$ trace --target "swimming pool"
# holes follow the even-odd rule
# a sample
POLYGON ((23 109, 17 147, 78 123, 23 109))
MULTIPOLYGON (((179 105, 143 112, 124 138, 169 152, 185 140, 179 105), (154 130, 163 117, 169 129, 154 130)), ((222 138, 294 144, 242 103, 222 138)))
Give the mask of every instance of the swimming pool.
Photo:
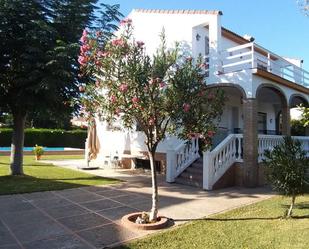
MULTIPOLYGON (((69 151, 76 150, 80 150, 82 149, 73 148, 57 147, 43 147, 45 151, 62 151, 71 150, 69 151)), ((0 147, 0 151, 3 151, 7 152, 11 151, 11 147, 0 147)), ((35 147, 24 147, 24 151, 26 152, 33 151, 33 148, 35 147)))

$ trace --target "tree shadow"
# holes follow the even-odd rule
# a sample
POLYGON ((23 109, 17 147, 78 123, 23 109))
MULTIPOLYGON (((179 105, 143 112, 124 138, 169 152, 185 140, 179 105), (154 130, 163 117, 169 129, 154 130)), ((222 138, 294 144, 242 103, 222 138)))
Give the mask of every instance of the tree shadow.
MULTIPOLYGON (((301 202, 297 203, 294 205, 294 209, 309 209, 309 202, 301 202)), ((287 204, 282 204, 281 206, 285 208, 289 208, 291 206, 287 204)))
MULTIPOLYGON (((188 219, 173 219, 174 222, 179 222, 198 221, 217 221, 221 222, 236 221, 242 221, 261 220, 266 220, 264 221, 271 220, 277 220, 286 219, 282 216, 278 216, 274 217, 253 217, 235 218, 206 218, 188 219)), ((309 215, 306 215, 302 216, 291 216, 290 220, 291 219, 309 219, 309 215)))

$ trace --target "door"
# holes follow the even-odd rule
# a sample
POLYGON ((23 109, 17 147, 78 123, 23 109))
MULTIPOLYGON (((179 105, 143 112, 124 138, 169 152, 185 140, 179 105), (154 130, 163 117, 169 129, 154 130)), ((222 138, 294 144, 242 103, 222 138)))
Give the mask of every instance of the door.
POLYGON ((267 115, 266 113, 258 112, 258 118, 257 120, 258 124, 257 125, 258 129, 258 133, 261 134, 267 134, 267 115))

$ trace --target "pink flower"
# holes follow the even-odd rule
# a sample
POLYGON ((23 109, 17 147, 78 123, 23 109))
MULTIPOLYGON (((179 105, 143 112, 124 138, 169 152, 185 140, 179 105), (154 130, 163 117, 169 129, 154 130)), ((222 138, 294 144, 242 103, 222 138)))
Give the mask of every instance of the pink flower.
POLYGON ((154 79, 150 79, 149 81, 149 85, 151 85, 155 83, 155 80, 154 79))
POLYGON ((79 86, 79 91, 82 92, 80 93, 85 92, 85 87, 83 86, 79 86))
POLYGON ((87 44, 85 44, 81 46, 80 49, 80 50, 82 54, 88 52, 90 50, 90 46, 87 44))
POLYGON ((96 31, 96 36, 98 37, 102 36, 102 33, 104 32, 100 31, 96 31))
POLYGON ((188 62, 190 62, 194 59, 190 56, 186 58, 187 63, 188 62))
POLYGON ((207 132, 207 134, 209 137, 213 137, 215 133, 215 132, 211 130, 207 132))
POLYGON ((129 27, 132 23, 132 19, 128 18, 126 18, 120 21, 120 23, 121 26, 128 25, 129 27))
POLYGON ((152 126, 153 126, 155 122, 154 118, 150 118, 148 122, 149 125, 152 126))
POLYGON ((190 104, 186 103, 184 105, 183 103, 183 108, 184 112, 189 112, 190 108, 190 104))
POLYGON ((111 42, 113 46, 120 46, 121 47, 125 45, 125 41, 121 38, 117 39, 112 40, 112 42, 111 42))
POLYGON ((79 56, 78 58, 78 62, 83 66, 88 62, 88 58, 85 56, 79 56))
POLYGON ((100 82, 97 80, 95 83, 95 85, 97 88, 100 87, 100 82))
POLYGON ((133 97, 132 100, 133 103, 136 104, 139 102, 139 98, 137 97, 133 97))
POLYGON ((141 48, 143 47, 145 43, 142 41, 137 41, 137 45, 140 49, 141 48))
POLYGON ((115 113, 118 117, 120 114, 121 110, 118 108, 115 109, 115 113))
POLYGON ((159 83, 160 87, 163 88, 166 86, 166 83, 162 81, 162 82, 159 83))
POLYGON ((87 30, 85 29, 84 28, 82 35, 83 36, 87 36, 88 34, 87 30))
POLYGON ((128 90, 128 85, 124 83, 119 86, 119 90, 124 93, 125 92, 128 90))
POLYGON ((113 103, 115 103, 117 99, 116 96, 112 95, 110 98, 110 101, 113 103))

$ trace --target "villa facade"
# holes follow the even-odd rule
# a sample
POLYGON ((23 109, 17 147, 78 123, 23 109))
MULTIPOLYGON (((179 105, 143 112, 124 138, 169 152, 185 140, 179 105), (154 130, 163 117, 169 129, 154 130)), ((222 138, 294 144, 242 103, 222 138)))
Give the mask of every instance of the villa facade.
MULTIPOLYGON (((147 54, 153 54, 160 43, 159 35, 164 28, 168 46, 173 46, 175 42, 179 42, 182 52, 195 58, 201 55, 208 65, 208 76, 206 80, 208 87, 219 87, 223 89, 227 99, 215 139, 214 148, 210 151, 204 152, 202 156, 198 153, 198 141, 194 140, 189 144, 174 137, 169 137, 158 145, 156 159, 158 163, 158 167, 165 175, 168 182, 177 182, 197 186, 208 190, 233 185, 242 185, 252 187, 263 184, 263 167, 261 163, 265 149, 271 148, 282 141, 282 135, 290 135, 290 109, 300 104, 309 105, 309 73, 302 68, 302 60, 289 58, 280 56, 266 49, 254 42, 254 38, 247 35, 243 37, 221 26, 222 13, 218 11, 162 10, 152 10, 136 9, 129 14, 128 18, 132 19, 134 27, 134 37, 145 42, 147 54)), ((138 131, 131 131, 125 130, 120 127, 111 127, 104 122, 96 120, 98 137, 100 142, 100 152, 97 158, 92 163, 102 166, 109 164, 114 160, 121 161, 125 167, 139 167, 147 164, 146 151, 143 134, 138 131)), ((304 148, 309 152, 309 133, 297 138, 302 142, 304 148)))

